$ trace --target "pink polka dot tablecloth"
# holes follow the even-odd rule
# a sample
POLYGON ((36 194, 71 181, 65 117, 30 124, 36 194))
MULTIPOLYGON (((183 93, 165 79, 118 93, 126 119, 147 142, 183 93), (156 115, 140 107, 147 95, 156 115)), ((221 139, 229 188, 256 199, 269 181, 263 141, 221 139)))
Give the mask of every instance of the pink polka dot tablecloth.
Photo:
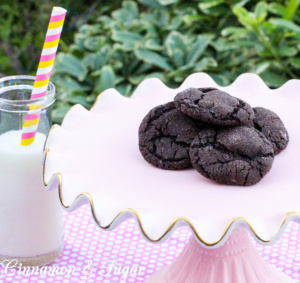
MULTIPOLYGON (((86 205, 74 212, 65 214, 65 244, 63 252, 59 258, 47 267, 59 267, 59 274, 46 271, 44 275, 41 269, 38 275, 34 274, 11 274, 7 275, 3 267, 0 271, 0 282, 12 282, 16 283, 33 282, 39 283, 56 282, 70 283, 75 282, 143 282, 157 270, 174 261, 177 256, 185 246, 191 234, 188 228, 181 228, 176 231, 169 240, 160 244, 153 244, 149 243, 142 238, 134 220, 129 220, 123 223, 114 230, 109 232, 101 230, 94 222, 91 215, 89 206, 86 205)), ((300 226, 295 223, 290 223, 286 231, 279 242, 271 246, 263 246, 256 244, 257 248, 260 252, 264 259, 287 274, 297 282, 300 282, 300 226)))

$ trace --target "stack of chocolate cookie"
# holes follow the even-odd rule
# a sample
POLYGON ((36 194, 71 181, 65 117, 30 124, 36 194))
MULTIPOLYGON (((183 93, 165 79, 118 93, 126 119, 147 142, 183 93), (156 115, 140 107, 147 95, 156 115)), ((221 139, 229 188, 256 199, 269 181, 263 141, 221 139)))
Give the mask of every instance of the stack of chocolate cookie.
POLYGON ((144 118, 139 129, 139 147, 144 159, 153 165, 163 169, 180 170, 193 166, 200 174, 217 182, 225 184, 247 186, 257 183, 270 171, 274 160, 274 156, 286 148, 289 138, 287 131, 279 117, 272 111, 261 107, 253 108, 247 103, 238 98, 234 97, 223 91, 213 88, 189 88, 177 94, 173 102, 158 106, 151 110, 144 118))

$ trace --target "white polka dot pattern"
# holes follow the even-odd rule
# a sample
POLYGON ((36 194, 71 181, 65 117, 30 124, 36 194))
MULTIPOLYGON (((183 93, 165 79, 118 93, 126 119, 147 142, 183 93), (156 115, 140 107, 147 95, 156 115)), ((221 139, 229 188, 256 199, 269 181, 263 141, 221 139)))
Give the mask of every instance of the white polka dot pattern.
MULTIPOLYGON (((129 220, 123 223, 114 230, 109 232, 101 230, 95 224, 93 220, 88 206, 85 206, 72 213, 65 213, 65 244, 63 252, 59 258, 53 263, 48 266, 52 267, 69 268, 73 266, 75 271, 74 274, 60 274, 54 276, 46 275, 21 275, 7 276, 3 268, 0 269, 0 282, 8 282, 21 283, 30 282, 37 283, 58 282, 67 283, 78 282, 82 283, 89 282, 101 282, 105 283, 118 282, 142 282, 157 270, 174 261, 177 255, 181 252, 188 240, 191 234, 188 228, 181 228, 175 231, 169 240, 160 244, 153 244, 149 243, 142 238, 134 220, 129 220), (110 273, 108 268, 104 268, 103 264, 107 267, 115 260, 115 265, 110 273)), ((300 230, 300 226, 295 223, 291 223, 279 242, 271 246, 262 246, 255 243, 257 247, 264 259, 290 276, 291 278, 300 280, 300 230)))

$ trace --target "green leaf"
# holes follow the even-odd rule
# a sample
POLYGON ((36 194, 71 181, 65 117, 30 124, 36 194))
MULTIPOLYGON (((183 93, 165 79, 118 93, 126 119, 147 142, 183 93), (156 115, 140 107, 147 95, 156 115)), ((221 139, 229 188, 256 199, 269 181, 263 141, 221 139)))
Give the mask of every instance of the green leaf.
POLYGON ((56 57, 52 74, 57 74, 61 73, 68 74, 75 77, 80 81, 83 81, 86 77, 87 73, 87 69, 84 63, 83 65, 82 62, 74 56, 70 54, 61 53, 56 56, 56 57))
POLYGON ((269 49, 264 49, 264 48, 260 50, 257 50, 257 51, 259 55, 260 56, 264 58, 273 58, 273 54, 272 53, 269 49))
POLYGON ((157 9, 153 14, 153 24, 160 29, 165 29, 169 28, 170 20, 170 15, 168 11, 164 9, 157 9))
POLYGON ((110 65, 106 65, 101 68, 101 74, 99 79, 97 83, 94 91, 98 92, 99 93, 109 88, 113 88, 115 85, 115 78, 116 80, 115 74, 111 66, 110 65))
POLYGON ((210 57, 206 57, 202 59, 196 64, 195 63, 194 70, 195 71, 203 71, 208 69, 212 67, 214 68, 218 66, 218 64, 216 60, 214 58, 210 57))
POLYGON ((235 0, 234 2, 236 3, 233 3, 233 7, 238 6, 243 6, 247 4, 250 0, 235 0))
POLYGON ((242 7, 237 6, 233 8, 233 13, 237 16, 240 23, 248 29, 252 31, 255 31, 255 28, 257 24, 256 20, 252 14, 248 13, 248 11, 243 7, 242 7))
POLYGON ((95 101, 97 99, 98 95, 92 94, 87 96, 86 95, 86 99, 87 103, 89 103, 92 107, 92 105, 95 101))
POLYGON ((292 22, 282 19, 272 19, 269 21, 273 24, 286 29, 292 31, 296 32, 299 36, 300 34, 300 27, 292 22))
POLYGON ((87 36, 91 36, 96 34, 99 33, 100 28, 101 28, 99 24, 91 25, 86 24, 79 27, 79 33, 80 33, 87 36))
POLYGON ((227 76, 220 74, 216 74, 210 73, 210 75, 217 84, 221 86, 226 86, 230 84, 231 82, 228 78, 227 76))
POLYGON ((205 10, 216 6, 221 4, 225 2, 224 0, 211 0, 207 1, 208 0, 204 1, 202 1, 204 2, 199 4, 199 8, 202 10, 203 9, 205 10))
MULTIPOLYGON (((110 59, 111 61, 112 50, 109 50, 107 46, 103 46, 99 52, 95 53, 87 53, 87 55, 82 59, 82 63, 85 64, 86 67, 92 70, 95 70, 100 71, 104 64, 105 65, 110 59)), ((117 64, 116 61, 115 64, 117 64)))
POLYGON ((85 57, 82 60, 82 62, 87 68, 94 69, 94 66, 96 54, 92 53, 87 53, 85 57))
POLYGON ((84 40, 83 45, 86 50, 92 51, 96 51, 100 49, 104 44, 105 42, 105 38, 101 36, 92 36, 94 37, 89 37, 84 40))
POLYGON ((185 55, 181 49, 176 48, 176 49, 173 50, 173 60, 176 66, 176 67, 180 67, 184 65, 185 61, 185 56, 183 55, 185 55))
POLYGON ((179 29, 183 21, 182 17, 181 16, 179 17, 175 17, 175 18, 171 20, 171 22, 167 28, 167 29, 172 31, 175 30, 179 29))
POLYGON ((97 18, 97 22, 98 20, 99 22, 104 24, 104 26, 108 28, 113 21, 113 19, 108 16, 101 16, 97 18))
POLYGON ((183 54, 186 52, 187 48, 184 37, 182 34, 176 31, 172 31, 168 36, 165 43, 167 50, 168 54, 170 57, 174 57, 174 53, 176 49, 177 49, 181 50, 183 54))
POLYGON ((292 47, 281 47, 283 48, 279 48, 278 53, 281 57, 291 57, 295 56, 298 52, 296 48, 292 47))
POLYGON ((124 10, 128 11, 133 19, 137 19, 139 16, 139 9, 138 4, 134 1, 122 1, 122 6, 124 10))
POLYGON ((158 3, 164 6, 166 6, 172 4, 177 4, 179 0, 157 0, 158 3))
POLYGON ((165 57, 163 57, 160 55, 145 48, 142 47, 135 50, 135 55, 141 60, 147 63, 158 66, 159 67, 162 69, 170 71, 172 68, 165 57))
POLYGON ((143 75, 133 75, 128 78, 129 82, 134 85, 138 85, 139 84, 144 80, 145 76, 145 74, 141 74, 143 75))
POLYGON ((166 74, 162 72, 152 72, 154 73, 150 73, 146 75, 145 79, 150 78, 157 78, 159 79, 166 84, 168 83, 168 80, 166 74))
POLYGON ((287 80, 287 79, 284 75, 280 74, 271 71, 267 71, 261 74, 260 73, 261 78, 265 81, 265 83, 271 87, 277 87, 275 88, 282 86, 287 80))
POLYGON ((140 35, 138 33, 132 32, 123 31, 121 32, 117 31, 113 31, 112 38, 113 39, 116 41, 121 42, 123 43, 126 51, 132 51, 135 45, 140 42, 144 41, 144 38, 140 35))
POLYGON ((116 87, 116 90, 123 95, 123 96, 128 97, 132 94, 133 90, 132 92, 133 88, 132 85, 125 83, 123 84, 121 84, 116 87))
POLYGON ((267 15, 268 7, 268 5, 266 4, 267 3, 262 1, 260 2, 255 6, 255 10, 254 11, 257 21, 258 22, 260 23, 264 21, 267 15))
POLYGON ((84 50, 85 49, 84 44, 85 39, 87 38, 86 35, 78 33, 79 34, 76 34, 74 39, 76 47, 80 50, 84 50))
POLYGON ((116 20, 125 23, 132 24, 134 20, 138 19, 139 15, 139 11, 137 3, 133 1, 123 1, 122 4, 122 8, 118 10, 116 10, 112 13, 112 17, 116 20))
POLYGON ((285 10, 285 14, 284 12, 283 18, 286 20, 291 20, 293 17, 295 13, 296 12, 299 5, 299 0, 289 0, 288 4, 285 10))
POLYGON ((169 78, 173 78, 173 80, 177 82, 181 82, 192 72, 193 68, 193 66, 187 65, 185 65, 169 73, 168 76, 169 78))
POLYGON ((87 101, 87 96, 82 95, 78 94, 72 94, 74 95, 70 95, 66 101, 72 104, 80 104, 86 108, 89 108, 91 105, 92 104, 87 101))
POLYGON ((161 51, 165 49, 165 47, 160 45, 157 38, 150 38, 152 39, 148 39, 145 44, 145 47, 150 50, 157 51, 161 51))
POLYGON ((51 113, 52 119, 54 123, 60 124, 68 111, 71 107, 71 105, 61 104, 63 103, 58 104, 58 102, 55 107, 52 111, 51 113))
POLYGON ((147 74, 132 76, 129 78, 129 82, 133 84, 133 85, 137 85, 141 83, 144 80, 148 78, 154 78, 152 77, 158 78, 165 83, 167 83, 167 79, 166 75, 162 72, 156 72, 147 74))
POLYGON ((266 71, 270 66, 271 65, 270 62, 262 62, 258 64, 257 64, 252 71, 254 73, 258 74, 258 75, 266 71))
POLYGON ((226 2, 225 1, 225 0, 207 0, 200 3, 198 5, 199 9, 204 13, 208 15, 215 14, 217 10, 214 8, 218 8, 218 6, 226 2))
POLYGON ((211 8, 206 10, 203 10, 203 13, 207 15, 215 17, 219 17, 223 15, 226 15, 228 12, 228 8, 225 4, 221 4, 221 5, 214 7, 211 8))
POLYGON ((195 23, 202 21, 204 21, 205 20, 207 16, 199 15, 184 15, 182 18, 182 19, 187 26, 191 26, 195 23))
POLYGON ((273 3, 275 2, 268 4, 268 10, 273 13, 280 16, 283 16, 285 13, 286 8, 282 5, 278 3, 273 3))
POLYGON ((238 50, 244 47, 253 47, 255 46, 255 42, 246 40, 242 40, 231 42, 226 40, 222 38, 221 38, 212 43, 213 47, 219 52, 227 51, 238 50))
POLYGON ((154 8, 160 8, 162 7, 158 2, 157 0, 138 0, 138 2, 149 7, 154 8))
POLYGON ((77 91, 78 92, 83 92, 87 90, 89 90, 90 89, 84 86, 84 85, 79 83, 74 79, 65 74, 61 75, 62 74, 55 75, 55 74, 51 76, 51 80, 52 80, 56 87, 59 92, 60 93, 64 92, 65 93, 72 93, 77 91))
POLYGON ((210 36, 201 36, 192 46, 188 53, 187 58, 187 64, 193 64, 198 60, 205 50, 210 42, 212 37, 210 36))
POLYGON ((249 35, 249 31, 246 29, 242 27, 230 27, 226 28, 221 31, 221 35, 225 37, 228 37, 228 40, 235 40, 243 38, 247 38, 249 35))
POLYGON ((289 62, 294 68, 299 69, 300 69, 300 58, 289 58, 289 62))
POLYGON ((239 32, 243 33, 245 30, 245 28, 241 27, 228 27, 226 28, 221 31, 221 35, 225 37, 226 37, 235 33, 239 32))
POLYGON ((142 36, 137 33, 133 32, 121 31, 123 32, 113 30, 112 37, 115 41, 124 42, 133 41, 131 42, 136 42, 143 41, 144 39, 142 36))

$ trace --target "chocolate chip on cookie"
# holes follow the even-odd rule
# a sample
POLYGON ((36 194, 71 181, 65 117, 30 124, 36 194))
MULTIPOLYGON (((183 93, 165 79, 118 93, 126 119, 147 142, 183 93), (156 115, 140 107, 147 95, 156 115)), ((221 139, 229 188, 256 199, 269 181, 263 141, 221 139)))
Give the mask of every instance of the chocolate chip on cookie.
POLYGON ((177 108, 179 110, 184 114, 194 119, 208 123, 221 126, 230 126, 247 125, 253 120, 254 114, 250 105, 239 98, 234 97, 223 91, 212 88, 189 88, 177 94, 174 100, 177 108))
POLYGON ((253 122, 254 127, 258 130, 272 143, 275 155, 276 155, 286 148, 289 141, 289 136, 287 131, 282 121, 277 114, 270 110, 262 107, 253 108, 255 115, 253 122))
POLYGON ((252 185, 260 181, 271 169, 274 158, 274 153, 272 145, 263 134, 254 128, 245 126, 236 126, 238 127, 202 129, 191 144, 190 153, 191 161, 194 168, 204 176, 220 183, 232 185, 236 185, 247 186, 252 185))
POLYGON ((139 148, 141 153, 145 159, 147 161, 153 165, 163 169, 181 170, 191 166, 189 151, 190 145, 193 140, 199 131, 199 126, 193 120, 186 116, 176 109, 174 102, 171 102, 166 104, 155 107, 145 116, 139 128, 139 148))

